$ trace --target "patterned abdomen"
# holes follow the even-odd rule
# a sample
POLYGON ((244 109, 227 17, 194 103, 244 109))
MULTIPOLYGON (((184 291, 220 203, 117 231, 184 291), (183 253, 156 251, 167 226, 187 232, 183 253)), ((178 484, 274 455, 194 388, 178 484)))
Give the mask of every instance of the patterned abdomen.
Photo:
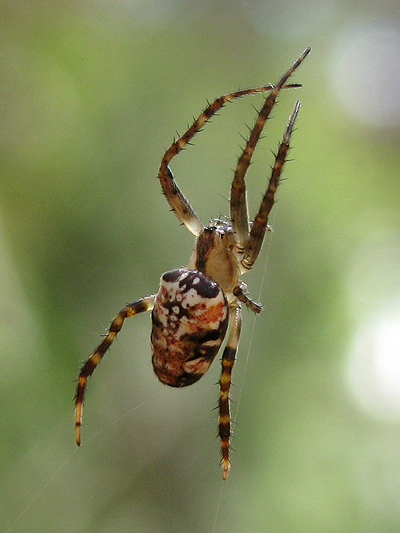
POLYGON ((155 373, 162 382, 170 386, 179 387, 190 385, 201 378, 208 369, 217 354, 226 333, 229 317, 229 307, 224 293, 218 284, 196 270, 182 268, 166 272, 162 277, 152 313, 152 328, 151 341, 153 352, 152 360, 155 373))

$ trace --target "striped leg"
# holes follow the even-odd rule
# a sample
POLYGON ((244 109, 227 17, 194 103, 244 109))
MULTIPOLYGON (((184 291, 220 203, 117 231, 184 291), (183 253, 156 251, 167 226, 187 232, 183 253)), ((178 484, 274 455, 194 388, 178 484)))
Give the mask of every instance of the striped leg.
MULTIPOLYGON (((188 201, 181 192, 175 180, 169 165, 170 161, 189 144, 191 140, 203 127, 209 120, 213 116, 228 102, 241 97, 251 94, 268 91, 275 91, 276 89, 272 84, 260 87, 238 91, 221 96, 208 105, 186 132, 167 149, 161 162, 158 177, 160 181, 163 192, 170 206, 175 213, 179 220, 194 236, 198 236, 203 229, 203 225, 196 214, 188 201)), ((283 85, 283 81, 279 89, 286 88, 299 87, 299 84, 293 84, 283 85)))
POLYGON ((230 450, 231 424, 229 400, 229 394, 231 382, 231 374, 235 361, 240 335, 242 316, 242 310, 240 304, 236 304, 231 307, 230 315, 231 321, 229 338, 223 353, 221 364, 222 368, 220 380, 219 417, 219 434, 221 442, 222 463, 223 471, 223 480, 227 478, 230 467, 230 450))
POLYGON ((81 432, 83 404, 84 396, 88 378, 90 377, 121 329, 126 318, 134 316, 139 313, 153 310, 155 295, 148 296, 130 304, 123 308, 113 320, 104 339, 83 365, 79 374, 75 400, 76 400, 75 409, 76 442, 79 447, 81 441, 81 432))
POLYGON ((275 160, 267 190, 262 200, 260 208, 254 220, 248 240, 245 247, 243 258, 241 262, 245 270, 251 269, 259 254, 263 241, 265 233, 268 227, 268 218, 275 201, 275 195, 290 146, 290 141, 294 126, 300 107, 300 102, 297 101, 293 112, 290 118, 281 143, 275 158, 275 160))
POLYGON ((248 239, 249 233, 249 223, 246 192, 245 175, 248 169, 253 154, 263 129, 274 105, 277 97, 281 89, 286 87, 285 83, 292 74, 300 65, 309 53, 311 49, 307 48, 296 62, 292 66, 281 78, 266 99, 263 106, 260 111, 245 147, 239 159, 232 184, 231 192, 230 209, 232 225, 239 245, 244 245, 248 239))

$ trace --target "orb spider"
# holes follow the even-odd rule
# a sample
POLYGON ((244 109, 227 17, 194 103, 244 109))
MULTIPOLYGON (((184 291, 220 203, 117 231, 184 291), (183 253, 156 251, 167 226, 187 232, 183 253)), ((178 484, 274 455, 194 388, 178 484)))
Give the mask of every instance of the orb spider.
POLYGON ((301 84, 285 84, 310 52, 308 47, 276 84, 233 92, 220 97, 209 104, 186 132, 167 149, 162 159, 158 175, 163 193, 179 220, 195 238, 195 246, 187 268, 180 268, 164 273, 161 278, 158 292, 127 305, 113 319, 104 339, 83 365, 78 378, 75 413, 76 441, 80 446, 83 402, 87 381, 120 331, 125 319, 146 311, 152 311, 152 326, 151 339, 153 368, 159 380, 170 387, 188 386, 199 380, 207 371, 218 352, 230 325, 227 342, 222 355, 219 402, 219 434, 221 445, 223 479, 227 478, 230 467, 230 441, 232 436, 229 397, 232 369, 234 365, 240 336, 243 304, 255 313, 259 313, 263 307, 248 296, 245 285, 239 277, 252 268, 259 254, 266 230, 270 230, 268 220, 288 151, 291 137, 301 102, 296 102, 277 152, 266 192, 253 222, 249 221, 246 195, 245 176, 260 136, 281 89, 299 87, 301 84), (172 159, 183 149, 211 118, 228 102, 246 95, 269 91, 236 167, 231 188, 229 220, 212 219, 205 228, 177 184, 169 166, 172 159))

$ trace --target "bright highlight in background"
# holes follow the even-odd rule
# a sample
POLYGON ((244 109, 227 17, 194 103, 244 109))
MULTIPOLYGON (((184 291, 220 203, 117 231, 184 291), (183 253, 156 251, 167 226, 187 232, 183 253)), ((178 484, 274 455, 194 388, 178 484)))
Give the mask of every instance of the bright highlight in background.
POLYGON ((379 128, 391 128, 400 125, 400 100, 399 96, 400 78, 400 19, 396 23, 388 19, 358 21, 350 26, 339 38, 332 52, 330 64, 331 85, 340 104, 347 110, 348 114, 366 124, 379 128))
POLYGON ((350 388, 358 404, 370 414, 383 419, 396 421, 400 419, 400 301, 391 309, 387 309, 374 314, 367 322, 363 324, 355 336, 353 346, 349 358, 347 375, 350 388))

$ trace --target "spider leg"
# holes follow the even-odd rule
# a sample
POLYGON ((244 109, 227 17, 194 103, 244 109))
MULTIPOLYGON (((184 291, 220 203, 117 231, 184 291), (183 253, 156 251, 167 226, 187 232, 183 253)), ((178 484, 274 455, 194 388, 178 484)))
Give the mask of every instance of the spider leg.
POLYGON ((275 202, 275 194, 280 181, 280 177, 283 169, 290 146, 290 141, 294 126, 301 105, 298 100, 295 105, 294 110, 290 118, 281 143, 275 158, 275 160, 267 190, 262 200, 259 211, 254 220, 241 262, 244 269, 248 270, 252 268, 259 254, 265 233, 268 227, 268 222, 269 214, 275 202))
POLYGON ((260 136, 281 89, 285 87, 285 83, 292 74, 300 65, 312 49, 307 48, 299 58, 288 70, 281 78, 271 91, 265 100, 264 104, 260 111, 245 147, 239 159, 233 180, 231 190, 230 213, 233 229, 236 235, 236 240, 239 245, 239 252, 247 241, 249 236, 249 221, 245 180, 245 176, 251 161, 252 156, 259 140, 260 136))
MULTIPOLYGON (((272 84, 260 87, 248 89, 226 94, 217 98, 210 104, 205 109, 182 136, 174 142, 166 151, 162 159, 158 175, 161 184, 162 190, 171 208, 175 213, 179 220, 194 236, 198 236, 204 228, 200 220, 188 201, 182 193, 175 180, 169 165, 172 159, 188 145, 192 139, 203 127, 209 120, 213 116, 228 102, 241 97, 259 92, 272 91, 276 89, 272 84)), ((278 89, 285 88, 299 87, 299 84, 293 84, 283 85, 283 81, 278 89)))
POLYGON ((121 310, 112 321, 107 333, 104 339, 101 343, 85 362, 82 367, 78 379, 75 400, 75 416, 76 442, 79 447, 81 440, 81 433, 83 404, 84 396, 88 378, 90 377, 121 329, 126 318, 134 316, 139 313, 153 310, 155 295, 141 299, 128 305, 121 310))
POLYGON ((221 442, 221 447, 223 474, 223 480, 227 478, 230 467, 230 438, 232 433, 231 428, 230 405, 229 394, 231 383, 231 374, 235 361, 240 335, 242 316, 242 309, 240 304, 234 304, 231 308, 230 312, 231 324, 229 337, 221 361, 222 369, 219 383, 220 385, 219 410, 219 434, 221 442))

